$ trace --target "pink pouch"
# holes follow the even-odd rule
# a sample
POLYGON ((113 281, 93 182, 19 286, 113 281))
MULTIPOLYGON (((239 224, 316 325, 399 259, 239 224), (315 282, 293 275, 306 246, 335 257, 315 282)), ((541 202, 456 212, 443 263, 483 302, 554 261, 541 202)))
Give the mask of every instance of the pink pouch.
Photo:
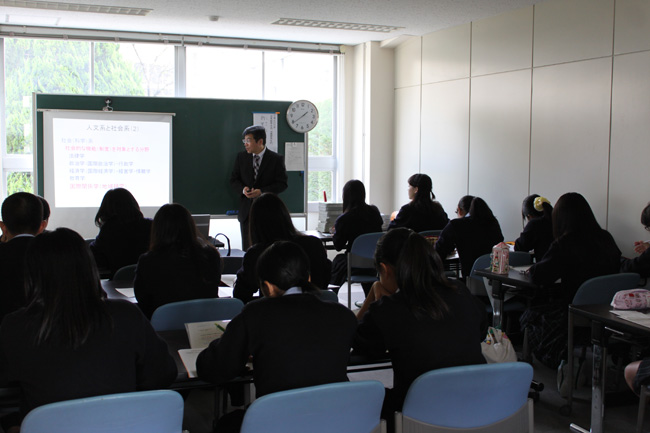
POLYGON ((616 293, 610 305, 616 309, 629 310, 641 310, 650 308, 650 291, 643 289, 633 289, 629 290, 624 290, 616 293))

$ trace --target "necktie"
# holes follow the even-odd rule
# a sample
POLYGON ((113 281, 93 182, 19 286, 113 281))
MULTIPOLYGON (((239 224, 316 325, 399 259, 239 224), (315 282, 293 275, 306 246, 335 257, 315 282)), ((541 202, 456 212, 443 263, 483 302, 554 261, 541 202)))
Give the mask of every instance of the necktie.
POLYGON ((253 167, 254 169, 254 179, 256 180, 258 173, 260 165, 260 156, 258 155, 254 155, 253 167))

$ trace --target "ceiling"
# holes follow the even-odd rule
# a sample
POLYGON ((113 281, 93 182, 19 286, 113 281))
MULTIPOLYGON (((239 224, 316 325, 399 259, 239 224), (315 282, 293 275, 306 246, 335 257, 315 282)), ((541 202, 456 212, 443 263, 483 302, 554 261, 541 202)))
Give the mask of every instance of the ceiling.
POLYGON ((78 2, 0 0, 0 24, 125 31, 286 41, 297 41, 317 43, 354 45, 369 41, 386 41, 405 35, 420 35, 539 3, 544 0, 181 0, 82 0, 78 2), (389 32, 382 32, 325 28, 312 28, 270 24, 282 18, 381 25, 399 27, 389 32), (145 16, 139 16, 63 10, 48 10, 41 7, 76 9, 96 5, 151 9, 145 16), (19 4, 26 7, 13 7, 19 4))

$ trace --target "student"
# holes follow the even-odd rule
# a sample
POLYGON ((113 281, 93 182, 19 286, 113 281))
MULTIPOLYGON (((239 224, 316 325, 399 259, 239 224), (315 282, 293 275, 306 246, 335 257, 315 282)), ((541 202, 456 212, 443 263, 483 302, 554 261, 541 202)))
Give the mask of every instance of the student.
POLYGON ((455 212, 458 216, 458 218, 462 218, 468 215, 472 200, 474 199, 474 196, 470 195, 464 195, 459 201, 457 206, 457 210, 455 212))
POLYGON ((264 126, 254 125, 245 129, 242 134, 245 151, 239 152, 236 159, 230 179, 230 184, 234 191, 240 198, 240 202, 238 214, 242 239, 242 248, 245 252, 251 246, 251 238, 249 234, 249 214, 253 201, 263 193, 268 192, 278 194, 287 189, 287 177, 284 157, 266 147, 266 132, 264 126))
MULTIPOLYGON (((348 253, 354 241, 359 235, 382 231, 383 220, 377 207, 366 203, 366 193, 365 188, 362 182, 358 180, 350 180, 345 185, 343 189, 343 212, 336 220, 332 230, 334 247, 339 251, 344 250, 348 253)), ((332 277, 330 283, 339 287, 347 279, 347 253, 337 254, 332 263, 332 277)))
POLYGON ((481 351, 481 342, 484 338, 487 327, 486 315, 484 309, 460 281, 451 282, 445 278, 441 260, 429 242, 420 235, 404 228, 388 231, 378 246, 377 256, 384 257, 397 251, 398 260, 395 269, 396 286, 400 288, 395 294, 383 297, 371 305, 359 324, 354 344, 355 352, 373 357, 381 357, 388 351, 394 369, 394 387, 386 393, 382 418, 391 419, 395 410, 400 410, 409 386, 421 374, 434 369, 454 366, 486 363, 481 351))
POLYGON ((580 193, 570 192, 561 196, 553 209, 552 216, 554 239, 543 259, 532 266, 528 271, 534 283, 543 286, 545 290, 539 292, 533 308, 526 311, 521 317, 522 329, 529 328, 530 346, 538 359, 550 368, 556 368, 566 355, 566 346, 567 330, 566 326, 556 326, 560 323, 567 324, 567 308, 581 284, 590 278, 619 272, 621 253, 611 235, 599 225, 586 199, 580 193), (562 280, 558 285, 554 284, 558 279, 562 280))
POLYGON ((491 253, 493 246, 504 240, 498 221, 485 201, 479 197, 475 197, 471 203, 468 216, 451 220, 443 230, 436 243, 435 248, 440 257, 444 258, 457 249, 461 265, 462 274, 464 278, 468 276, 476 259, 482 255, 491 253))
POLYGON ((526 197, 522 204, 522 217, 524 222, 527 222, 524 229, 516 240, 514 246, 515 251, 534 251, 535 261, 540 262, 553 240, 552 214, 553 208, 547 199, 536 194, 533 194, 526 197))
POLYGON ((49 204, 46 199, 40 196, 37 196, 41 202, 43 209, 43 219, 44 225, 43 223, 42 231, 46 230, 49 223, 49 219, 51 214, 51 210, 49 204))
POLYGON ((409 232, 406 230, 394 230, 401 234, 401 236, 394 235, 390 237, 382 236, 377 244, 374 255, 375 267, 380 280, 373 284, 361 308, 356 314, 358 319, 362 319, 365 314, 368 310, 371 304, 385 296, 391 295, 397 292, 398 288, 395 275, 396 267, 401 251, 401 246, 409 232), (399 243, 399 247, 390 243, 395 243, 399 243))
POLYGON ((159 209, 154 218, 152 228, 150 250, 142 255, 138 261, 134 283, 134 290, 138 305, 149 319, 157 307, 169 303, 193 299, 218 297, 218 289, 221 277, 221 260, 218 250, 198 239, 195 223, 189 211, 180 204, 166 204, 159 209))
POLYGON ((43 218, 43 209, 42 204, 38 196, 25 192, 19 192, 11 195, 3 201, 1 211, 2 219, 0 226, 6 241, 0 244, 0 323, 5 315, 26 305, 24 290, 24 280, 23 263, 26 255, 26 251, 34 236, 41 233, 46 224, 43 218))
POLYGON ((283 202, 277 195, 270 193, 264 193, 253 202, 250 213, 250 233, 253 244, 244 255, 242 267, 238 270, 232 297, 240 298, 245 303, 250 301, 259 289, 259 279, 256 274, 256 268, 258 259, 264 250, 274 242, 279 240, 292 241, 298 244, 305 252, 310 261, 311 277, 311 282, 320 289, 326 290, 330 281, 331 265, 322 242, 314 236, 307 236, 299 234, 293 224, 288 210, 283 202))
POLYGON ((28 297, 28 306, 5 317, 0 330, 0 369, 6 380, 20 384, 23 398, 21 410, 23 416, 31 409, 48 403, 93 396, 168 387, 176 377, 177 369, 165 343, 157 335, 148 321, 134 304, 121 300, 107 300, 101 286, 96 266, 83 238, 70 229, 60 228, 42 234, 33 239, 26 256, 26 290, 28 297))
POLYGON ((130 192, 123 188, 116 188, 106 192, 95 218, 95 224, 100 230, 95 240, 89 245, 99 268, 108 270, 110 279, 119 268, 137 263, 139 256, 148 250, 150 240, 151 220, 144 217, 136 200, 130 192))
POLYGON ((427 174, 414 174, 408 180, 409 187, 408 192, 410 202, 402 207, 395 218, 389 225, 389 230, 398 227, 406 227, 418 232, 429 230, 436 230, 443 229, 449 220, 441 204, 435 200, 435 195, 432 190, 432 180, 427 174))
MULTIPOLYGON (((632 272, 639 273, 641 277, 647 278, 650 277, 650 244, 646 241, 634 241, 634 249, 636 253, 641 254, 635 258, 622 258, 620 269, 621 272, 632 272)), ((650 231, 650 202, 643 210, 641 216, 641 223, 646 230, 650 231)))
MULTIPOLYGON (((309 260, 303 250, 294 242, 278 241, 273 244, 260 255, 257 265, 257 271, 264 298, 246 305, 240 314, 232 319, 221 338, 212 342, 198 357, 196 364, 199 378, 219 384, 246 373, 246 364, 251 356, 254 367, 253 372, 257 397, 279 391, 322 384, 347 381, 347 367, 350 349, 357 323, 353 313, 341 304, 323 301, 314 293, 319 289, 309 282, 309 260)), ((244 415, 240 412, 231 416, 238 418, 233 424, 240 422, 244 415)))

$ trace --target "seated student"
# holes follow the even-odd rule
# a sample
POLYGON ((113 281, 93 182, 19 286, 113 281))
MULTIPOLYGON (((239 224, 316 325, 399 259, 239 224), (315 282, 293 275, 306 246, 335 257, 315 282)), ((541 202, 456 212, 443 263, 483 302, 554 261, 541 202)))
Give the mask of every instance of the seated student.
MULTIPOLYGON (((638 273, 645 278, 650 277, 650 243, 643 241, 634 241, 634 249, 636 253, 641 254, 637 257, 633 258, 621 258, 620 272, 633 272, 638 273)), ((643 210, 641 216, 641 223, 645 228, 645 229, 650 231, 650 202, 643 210)))
POLYGON ((406 227, 418 232, 443 229, 449 220, 447 215, 439 201, 435 201, 435 195, 432 190, 432 180, 427 174, 414 174, 408 180, 409 187, 408 192, 410 203, 402 206, 395 218, 389 225, 389 230, 398 227, 406 227))
POLYGON ((476 259, 482 255, 491 253, 493 246, 504 240, 498 221, 485 201, 478 196, 472 200, 468 216, 451 220, 441 233, 435 246, 436 251, 443 259, 453 252, 454 248, 457 249, 461 265, 462 274, 464 278, 468 276, 476 259))
POLYGON ((108 269, 110 278, 121 267, 137 263, 139 256, 147 251, 149 246, 151 226, 151 220, 144 217, 136 200, 130 192, 123 188, 116 188, 106 192, 95 218, 95 224, 100 229, 96 238, 90 245, 91 250, 100 269, 108 269))
MULTIPOLYGON (((257 262, 257 272, 265 297, 249 304, 230 322, 221 338, 212 342, 198 357, 196 365, 199 378, 219 384, 246 373, 246 365, 251 355, 254 367, 253 371, 257 397, 283 390, 329 383, 347 381, 347 367, 350 350, 357 324, 354 314, 341 304, 323 301, 314 293, 319 289, 309 282, 309 261, 303 250, 293 242, 279 241, 274 243, 262 253, 257 262)), ((238 420, 231 420, 236 426, 244 415, 240 412, 232 415, 238 420)))
POLYGON ((522 217, 524 221, 528 221, 520 235, 516 240, 514 246, 515 251, 534 251, 535 261, 540 262, 553 240, 552 216, 553 208, 547 199, 536 194, 532 194, 525 198, 522 204, 522 217))
POLYGON ((221 260, 218 250, 198 239, 195 223, 189 211, 180 204, 166 204, 159 209, 154 218, 151 235, 151 245, 149 251, 141 256, 138 262, 134 284, 135 295, 141 310, 149 319, 159 306, 169 303, 193 299, 218 297, 218 289, 221 277, 221 260))
POLYGON ((632 362, 625 367, 624 374, 626 382, 630 388, 639 396, 641 389, 641 385, 646 385, 650 379, 650 357, 643 358, 644 359, 632 362))
POLYGON ((474 199, 474 196, 470 195, 466 195, 460 198, 457 206, 457 210, 455 212, 458 216, 458 218, 462 218, 468 215, 472 200, 474 199))
POLYGON ((581 284, 590 278, 619 272, 621 253, 610 233, 600 227, 586 199, 578 193, 572 192, 562 195, 558 200, 552 212, 554 240, 542 260, 533 265, 528 271, 534 283, 544 286, 544 290, 538 292, 534 308, 528 310, 521 316, 522 329, 529 328, 530 346, 538 359, 550 368, 557 368, 566 351, 567 326, 557 327, 557 323, 567 324, 568 307, 581 284), (558 279, 562 279, 559 285, 554 284, 558 279))
MULTIPOLYGON (((385 296, 391 295, 397 292, 398 288, 395 276, 395 270, 401 250, 401 248, 385 247, 386 239, 386 234, 378 242, 375 250, 374 257, 375 267, 379 276, 379 281, 373 283, 371 288, 362 306, 356 314, 358 319, 361 320, 368 310, 371 304, 385 296)), ((403 233, 402 238, 406 236, 407 231, 399 230, 399 233, 403 233)), ((401 238, 394 236, 387 239, 403 240, 401 238)))
POLYGON ((168 387, 177 376, 176 365, 164 341, 159 338, 148 321, 134 304, 121 300, 107 300, 101 286, 96 266, 83 238, 71 229, 59 228, 54 231, 41 234, 34 239, 28 249, 26 257, 26 290, 29 302, 26 307, 6 316, 0 328, 0 372, 8 382, 15 382, 21 386, 23 399, 21 410, 23 416, 33 408, 53 402, 109 394, 168 387))
POLYGON ((20 192, 11 195, 4 200, 1 210, 2 219, 0 226, 6 241, 0 244, 0 323, 5 315, 26 305, 23 266, 27 248, 35 236, 42 231, 45 225, 43 218, 43 208, 39 197, 33 194, 25 192, 20 192))
POLYGON ((255 271, 258 259, 262 252, 275 241, 282 240, 295 242, 304 250, 310 260, 311 282, 320 289, 326 290, 330 281, 331 265, 322 242, 314 236, 307 236, 299 234, 293 224, 287 207, 278 196, 272 193, 264 193, 253 202, 249 215, 250 233, 253 244, 246 252, 242 265, 238 272, 232 296, 238 298, 245 302, 249 302, 260 288, 259 281, 255 271))
POLYGON ((462 282, 445 279, 441 260, 429 242, 420 235, 403 228, 389 231, 377 246, 378 256, 382 257, 397 251, 398 260, 395 269, 395 282, 399 290, 393 295, 385 296, 369 306, 369 310, 360 321, 354 343, 355 353, 381 357, 388 350, 394 370, 394 388, 387 392, 381 417, 390 421, 395 410, 401 409, 408 388, 417 377, 430 370, 454 366, 486 363, 480 347, 488 326, 484 308, 470 293, 462 282))
MULTIPOLYGON (((348 252, 356 238, 363 234, 382 231, 383 220, 377 206, 366 204, 366 193, 365 188, 362 182, 358 180, 350 180, 345 185, 343 189, 343 213, 337 218, 332 230, 334 246, 338 252, 344 249, 348 252)), ((337 255, 332 262, 332 275, 330 283, 339 287, 344 282, 347 277, 347 255, 343 253, 337 255)))

